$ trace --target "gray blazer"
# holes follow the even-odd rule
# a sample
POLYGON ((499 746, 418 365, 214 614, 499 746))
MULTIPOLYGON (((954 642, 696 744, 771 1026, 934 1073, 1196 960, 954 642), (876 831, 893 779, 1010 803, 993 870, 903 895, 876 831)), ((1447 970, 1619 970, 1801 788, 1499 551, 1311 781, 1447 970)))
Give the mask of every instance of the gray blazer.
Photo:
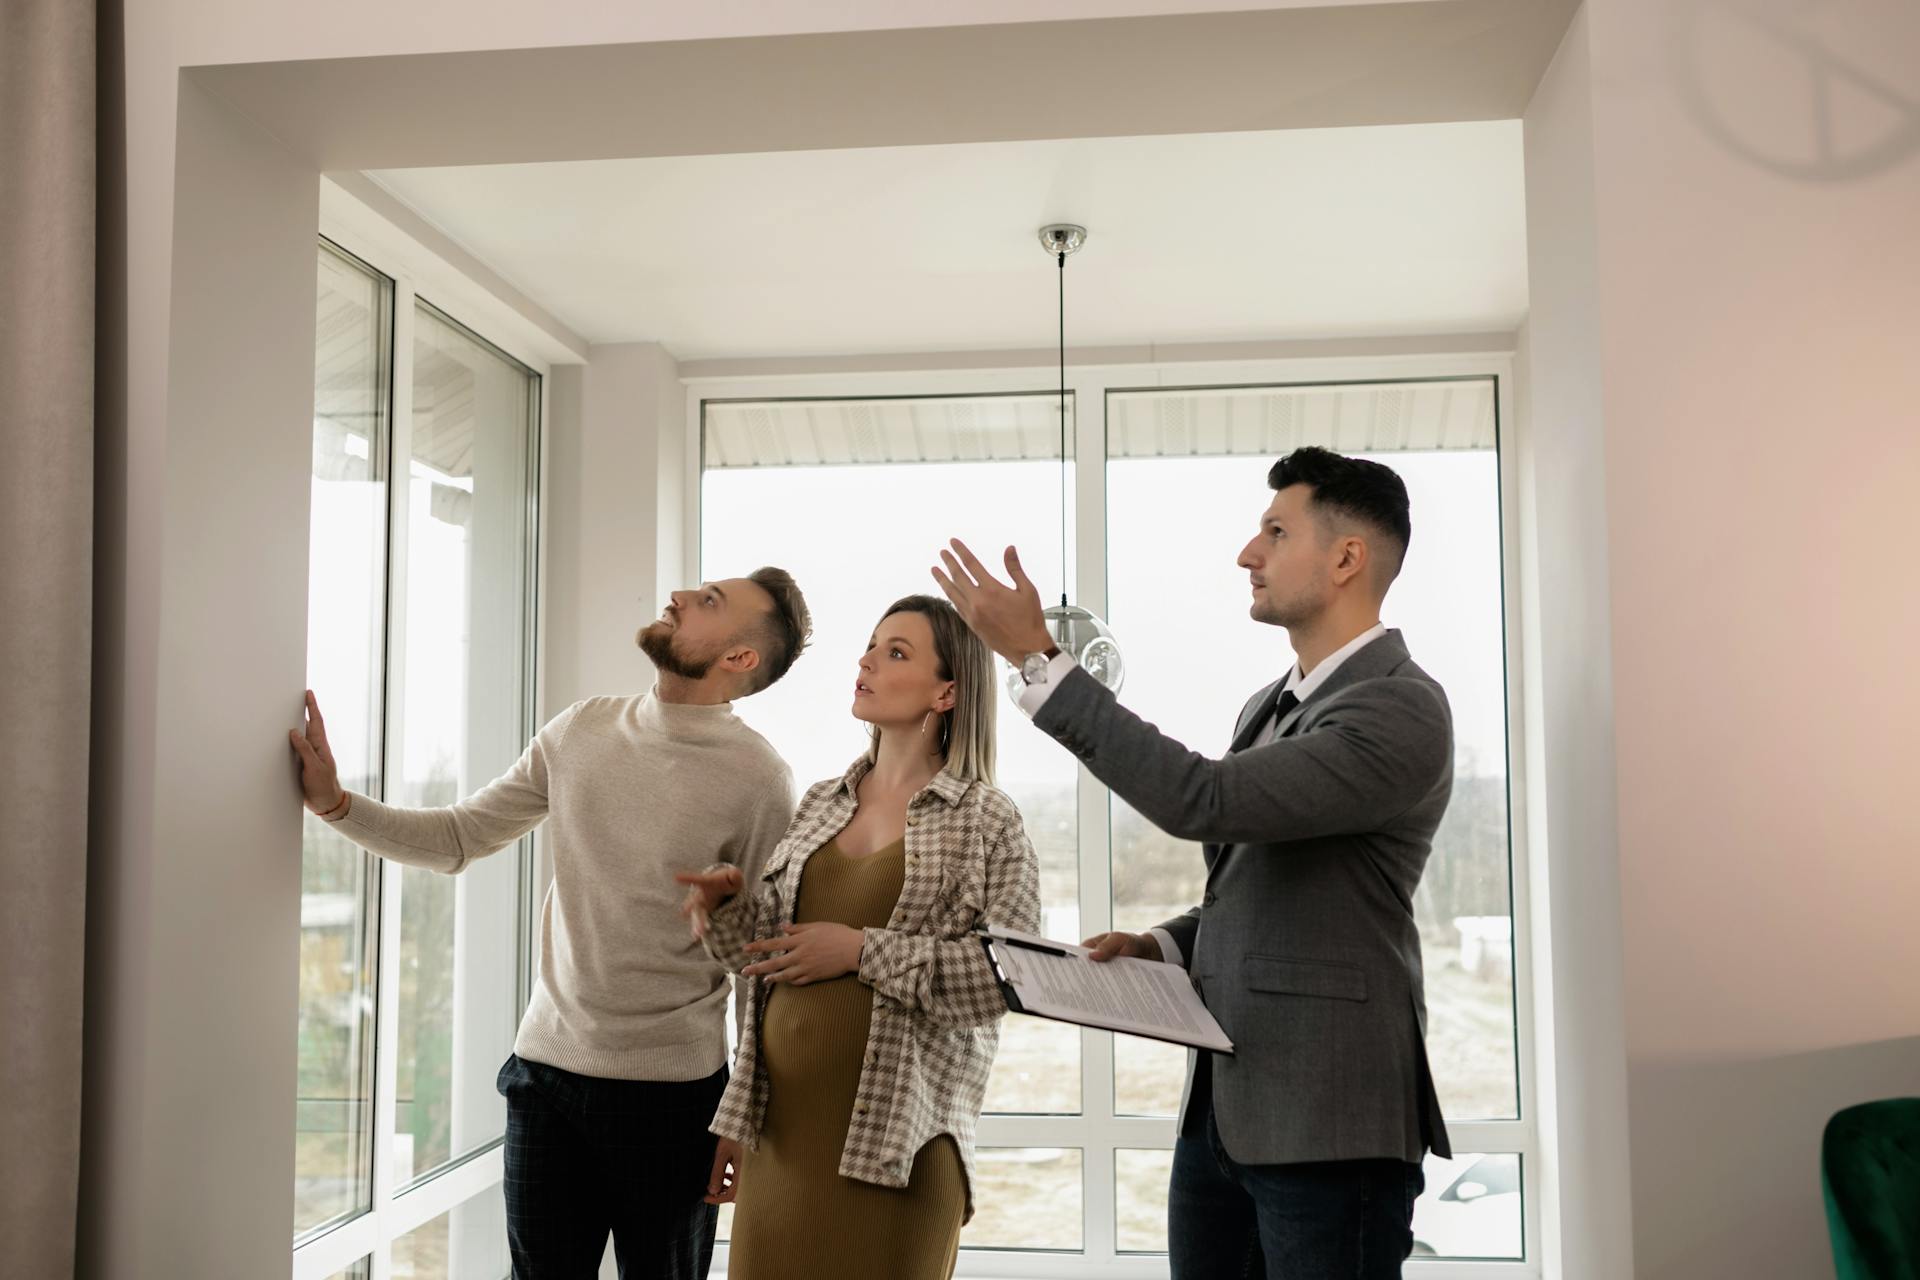
POLYGON ((1234 1160, 1252 1165, 1388 1157, 1418 1163, 1427 1151, 1451 1154, 1426 1055, 1422 957, 1411 903, 1452 789, 1452 726, 1446 694, 1411 658, 1399 631, 1389 631, 1349 657, 1284 722, 1270 744, 1247 748, 1274 708, 1283 680, 1261 689, 1241 712, 1232 749, 1224 759, 1205 759, 1137 717, 1083 671, 1072 671, 1034 719, 1139 813, 1173 836, 1203 842, 1208 876, 1202 903, 1162 925, 1179 943, 1196 987, 1235 1045, 1236 1055, 1191 1054, 1179 1132, 1200 1135, 1210 1093, 1222 1140, 1234 1160))

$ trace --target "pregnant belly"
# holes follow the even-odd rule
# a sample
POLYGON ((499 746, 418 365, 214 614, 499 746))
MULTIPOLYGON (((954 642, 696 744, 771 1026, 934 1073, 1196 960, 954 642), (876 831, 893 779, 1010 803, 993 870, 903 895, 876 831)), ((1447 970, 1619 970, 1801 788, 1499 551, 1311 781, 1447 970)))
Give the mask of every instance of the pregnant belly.
POLYGON ((823 1103, 842 1096, 849 1110, 858 1084, 870 1023, 873 992, 852 975, 826 982, 801 986, 778 985, 768 999, 761 1031, 761 1050, 770 1089, 770 1102, 778 1107, 781 1094, 807 1094, 823 1103))

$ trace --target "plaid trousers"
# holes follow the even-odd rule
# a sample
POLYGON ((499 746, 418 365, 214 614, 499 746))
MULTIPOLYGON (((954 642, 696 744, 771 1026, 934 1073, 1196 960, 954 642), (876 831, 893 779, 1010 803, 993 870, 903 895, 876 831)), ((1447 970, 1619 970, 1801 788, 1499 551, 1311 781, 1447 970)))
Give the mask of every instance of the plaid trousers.
POLYGON ((505 1156, 505 1194, 514 1280, 594 1280, 611 1232, 622 1280, 706 1280, 713 1250, 717 1210, 703 1201, 717 1141, 708 1129, 727 1080, 726 1068, 705 1079, 683 1082, 627 1081, 585 1076, 515 1056, 502 1065, 496 1085, 509 1103, 505 1156))

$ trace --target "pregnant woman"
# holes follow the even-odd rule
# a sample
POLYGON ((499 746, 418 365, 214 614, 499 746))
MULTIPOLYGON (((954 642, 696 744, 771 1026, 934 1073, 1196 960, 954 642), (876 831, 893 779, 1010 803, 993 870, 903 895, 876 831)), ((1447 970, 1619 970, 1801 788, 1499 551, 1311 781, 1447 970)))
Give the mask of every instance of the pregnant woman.
POLYGON ((715 959, 749 977, 741 1049, 712 1128, 739 1163, 729 1274, 735 1280, 794 1280, 838 1275, 940 1280, 952 1274, 961 1226, 972 1215, 973 1139, 1005 1006, 973 929, 982 923, 1033 932, 1039 922, 1038 863, 1013 803, 993 785, 995 691, 991 655, 946 601, 920 594, 888 608, 858 665, 851 713, 869 726, 869 747, 843 775, 812 785, 756 885, 744 885, 737 867, 719 866, 677 877, 690 887, 682 911, 715 959))

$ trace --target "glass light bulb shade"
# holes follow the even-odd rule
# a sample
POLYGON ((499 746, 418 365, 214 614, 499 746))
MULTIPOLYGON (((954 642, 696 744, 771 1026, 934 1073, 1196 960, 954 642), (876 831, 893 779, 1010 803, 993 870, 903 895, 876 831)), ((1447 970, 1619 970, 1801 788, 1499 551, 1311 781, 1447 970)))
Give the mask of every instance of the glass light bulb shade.
MULTIPOLYGON (((1044 612, 1046 627, 1055 644, 1072 656, 1081 667, 1108 689, 1116 694, 1121 690, 1125 672, 1124 657, 1110 629, 1102 619, 1084 608, 1070 604, 1049 606, 1044 612)), ((1017 706, 1027 685, 1018 667, 1013 667, 1007 672, 1006 687, 1009 696, 1017 706)))

